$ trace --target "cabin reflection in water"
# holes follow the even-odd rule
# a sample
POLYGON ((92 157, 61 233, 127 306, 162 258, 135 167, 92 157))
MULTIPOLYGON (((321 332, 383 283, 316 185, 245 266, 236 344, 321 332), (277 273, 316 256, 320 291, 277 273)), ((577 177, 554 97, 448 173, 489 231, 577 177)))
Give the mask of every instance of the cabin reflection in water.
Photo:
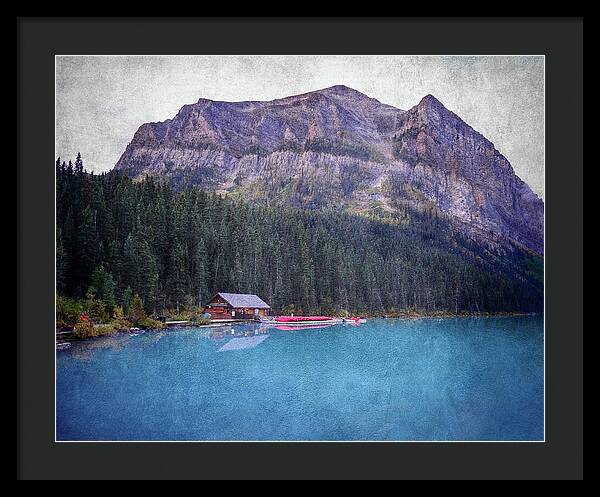
POLYGON ((230 325, 228 326, 220 326, 217 328, 211 329, 209 333, 209 338, 217 340, 229 337, 245 337, 268 334, 269 327, 264 325, 248 327, 246 326, 241 327, 239 326, 230 325))
POLYGON ((233 326, 225 326, 212 330, 209 334, 209 339, 220 340, 227 338, 232 338, 217 350, 221 352, 254 348, 268 338, 268 328, 264 326, 253 327, 249 329, 245 327, 242 328, 233 326))
POLYGON ((219 352, 223 352, 236 350, 251 349, 255 347, 261 343, 269 337, 269 335, 256 335, 254 336, 249 336, 239 337, 233 338, 218 349, 219 352))

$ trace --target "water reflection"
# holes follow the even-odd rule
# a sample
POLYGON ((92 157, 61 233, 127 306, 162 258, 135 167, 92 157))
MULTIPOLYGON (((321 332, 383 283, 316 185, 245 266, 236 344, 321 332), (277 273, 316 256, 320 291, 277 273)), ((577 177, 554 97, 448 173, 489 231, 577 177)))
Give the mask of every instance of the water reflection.
POLYGON ((267 334, 259 335, 239 337, 233 338, 226 343, 220 348, 219 347, 218 352, 223 352, 236 350, 251 349, 255 347, 261 343, 269 337, 268 333, 267 334))
POLYGON ((328 328, 336 325, 333 322, 332 324, 310 325, 304 325, 300 326, 296 325, 288 326, 290 325, 280 325, 273 327, 276 329, 282 331, 295 331, 299 330, 320 329, 328 328))
POLYGON ((228 338, 231 339, 218 349, 218 352, 223 352, 237 350, 250 349, 254 348, 268 338, 268 327, 264 325, 226 325, 215 329, 211 329, 208 334, 208 338, 214 340, 222 340, 228 338))
POLYGON ((106 349, 122 350, 125 349, 131 339, 129 334, 121 334, 113 336, 101 337, 83 340, 76 342, 75 346, 70 348, 72 357, 81 360, 88 360, 92 359, 96 352, 106 349))
POLYGON ((269 327, 265 325, 242 324, 240 325, 225 325, 209 329, 208 334, 208 338, 217 340, 229 337, 251 337, 257 335, 263 335, 268 334, 269 327))
POLYGON ((58 343, 56 349, 61 354, 67 354, 71 357, 83 361, 90 361, 97 354, 102 351, 120 352, 135 345, 135 350, 147 349, 152 347, 164 339, 185 336, 189 339, 207 340, 213 340, 226 342, 217 350, 224 351, 254 348, 264 341, 273 331, 290 332, 317 330, 339 326, 355 328, 359 323, 338 323, 302 324, 295 325, 268 323, 234 323, 196 327, 173 328, 149 331, 139 330, 82 340, 58 343), (242 337, 246 340, 233 340, 242 337), (258 339, 252 337, 264 337, 258 339))
POLYGON ((169 333, 169 331, 153 331, 149 332, 141 330, 134 332, 117 333, 112 335, 90 338, 82 340, 75 340, 68 342, 57 343, 56 347, 57 351, 67 351, 73 358, 86 361, 91 360, 98 352, 107 350, 116 351, 123 351, 134 342, 147 347, 155 344, 169 333), (137 339, 143 337, 143 342, 137 339))

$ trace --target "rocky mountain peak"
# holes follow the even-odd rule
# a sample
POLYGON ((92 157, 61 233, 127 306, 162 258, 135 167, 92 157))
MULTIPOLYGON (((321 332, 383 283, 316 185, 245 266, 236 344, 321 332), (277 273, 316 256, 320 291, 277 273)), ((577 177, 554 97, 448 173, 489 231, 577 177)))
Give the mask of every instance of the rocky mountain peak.
POLYGON ((358 213, 393 213, 400 209, 433 210, 448 218, 469 235, 491 245, 517 244, 543 254, 543 203, 515 174, 509 162, 489 141, 431 95, 424 96, 418 104, 406 111, 388 105, 344 85, 336 86, 270 101, 220 102, 201 98, 194 104, 184 106, 172 120, 142 125, 116 165, 116 169, 125 171, 133 177, 158 176, 168 179, 175 185, 192 184, 226 193, 240 192, 255 201, 274 200, 305 208, 316 208, 333 205, 358 213))
POLYGON ((436 108, 440 109, 441 108, 446 109, 443 105, 437 98, 430 94, 428 94, 421 99, 418 105, 418 107, 423 108, 429 107, 430 108, 436 108))

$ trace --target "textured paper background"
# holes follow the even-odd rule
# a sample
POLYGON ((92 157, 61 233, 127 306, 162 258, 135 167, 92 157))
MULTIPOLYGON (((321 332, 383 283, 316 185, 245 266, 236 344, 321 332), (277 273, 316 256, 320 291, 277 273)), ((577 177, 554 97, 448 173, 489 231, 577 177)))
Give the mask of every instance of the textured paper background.
POLYGON ((457 57, 367 56, 164 56, 157 57, 113 56, 58 56, 56 60, 56 155, 69 160, 81 150, 87 169, 99 172, 111 169, 139 126, 145 122, 162 121, 173 117, 182 106, 202 98, 233 101, 246 100, 270 100, 339 84, 349 86, 383 102, 405 110, 416 105, 423 96, 431 94, 495 144, 496 148, 508 158, 516 172, 540 197, 544 198, 544 56, 457 57))

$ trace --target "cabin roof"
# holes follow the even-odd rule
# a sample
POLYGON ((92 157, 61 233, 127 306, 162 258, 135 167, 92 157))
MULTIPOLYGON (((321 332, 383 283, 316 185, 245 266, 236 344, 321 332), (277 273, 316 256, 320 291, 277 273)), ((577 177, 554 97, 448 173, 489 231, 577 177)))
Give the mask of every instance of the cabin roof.
POLYGON ((239 307, 271 309, 269 305, 256 295, 252 294, 246 294, 224 293, 221 292, 214 296, 219 296, 227 302, 233 307, 239 307))

